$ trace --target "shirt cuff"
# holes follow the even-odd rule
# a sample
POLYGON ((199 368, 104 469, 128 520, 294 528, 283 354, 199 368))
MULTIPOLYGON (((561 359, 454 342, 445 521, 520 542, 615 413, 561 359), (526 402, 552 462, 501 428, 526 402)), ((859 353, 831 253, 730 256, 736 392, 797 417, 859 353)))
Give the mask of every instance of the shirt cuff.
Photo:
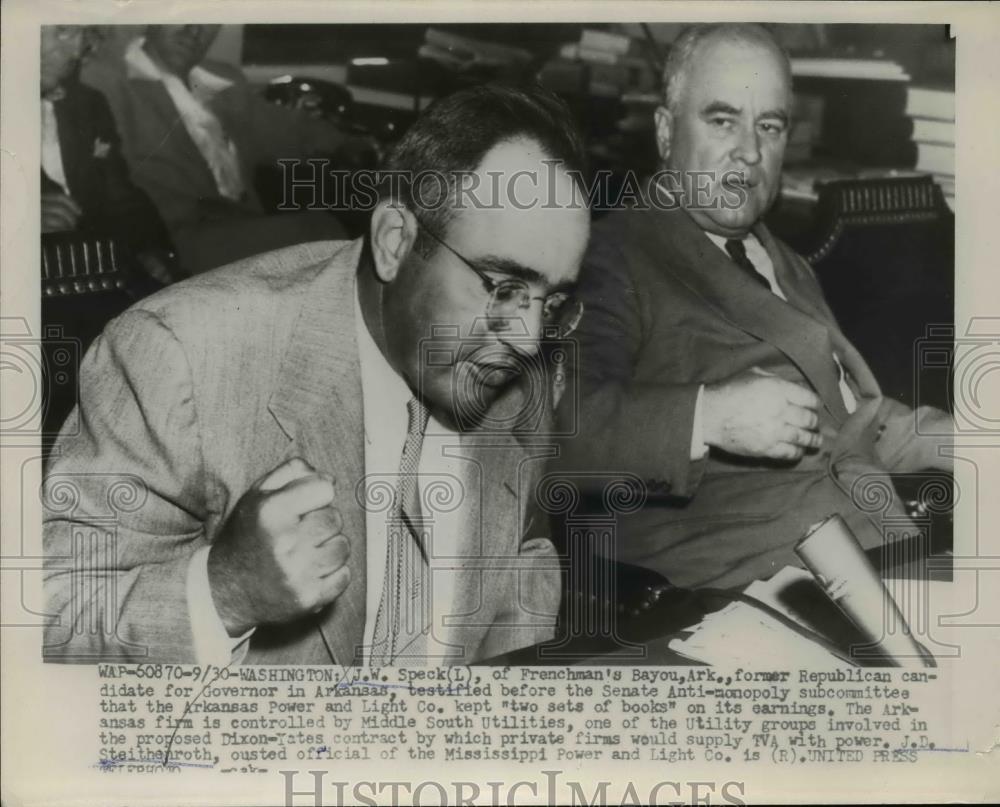
POLYGON ((210 546, 204 546, 195 552, 188 567, 186 586, 189 619, 193 638, 195 658, 198 664, 223 667, 241 663, 247 652, 250 638, 254 632, 254 627, 237 638, 230 637, 215 607, 209 582, 207 564, 210 546))
POLYGON ((709 448, 703 441, 702 413, 703 403, 704 385, 700 385, 698 391, 695 406, 693 422, 690 456, 692 461, 701 460, 707 455, 709 448))

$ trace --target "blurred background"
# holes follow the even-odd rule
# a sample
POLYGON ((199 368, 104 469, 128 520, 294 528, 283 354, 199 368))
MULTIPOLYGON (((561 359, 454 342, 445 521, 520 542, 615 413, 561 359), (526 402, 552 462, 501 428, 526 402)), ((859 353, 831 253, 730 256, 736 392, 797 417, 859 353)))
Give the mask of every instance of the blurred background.
MULTIPOLYGON (((768 226, 812 262, 842 326, 874 368, 886 393, 905 401, 950 407, 950 358, 917 366, 915 349, 924 343, 949 347, 953 338, 954 256, 955 43, 945 25, 778 24, 769 26, 792 57, 795 98, 780 199, 767 218, 768 226)), ((660 72, 681 24, 616 23, 464 24, 222 25, 204 57, 245 77, 253 102, 295 111, 299 117, 328 124, 363 146, 339 153, 333 164, 351 169, 372 168, 428 103, 459 88, 494 79, 539 81, 565 99, 585 138, 592 173, 607 177, 594 201, 595 218, 617 205, 627 178, 656 170, 657 158, 653 133, 653 111, 660 100, 660 72)), ((43 318, 61 334, 79 339, 82 350, 110 317, 148 291, 223 261, 224 250, 195 267, 176 249, 151 272, 148 261, 138 261, 116 233, 43 235, 43 318)), ((228 207, 216 204, 201 232, 209 246, 251 245, 262 221, 286 222, 290 216, 278 209, 284 190, 281 168, 273 158, 258 161, 246 181, 256 206, 240 232, 228 207), (223 208, 227 211, 225 235, 212 236, 223 208)), ((109 74, 125 75, 126 48, 145 32, 141 26, 95 26, 86 28, 79 82, 102 90, 109 74)), ((111 103, 134 180, 157 202, 156 188, 142 184, 149 157, 130 152, 129 132, 138 126, 111 103)), ((365 230, 367 211, 322 211, 335 237, 356 237, 365 230)), ((57 429, 75 396, 75 376, 53 390, 45 430, 57 429)), ((176 248, 182 233, 161 210, 176 248)), ((943 355, 927 347, 921 355, 943 355)))

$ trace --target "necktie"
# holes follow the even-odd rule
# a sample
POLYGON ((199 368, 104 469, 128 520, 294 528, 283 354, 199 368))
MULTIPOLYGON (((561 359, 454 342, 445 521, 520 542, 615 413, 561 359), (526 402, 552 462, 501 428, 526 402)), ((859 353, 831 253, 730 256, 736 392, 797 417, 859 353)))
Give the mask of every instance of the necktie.
POLYGON ((730 239, 725 242, 725 249, 735 263, 751 277, 769 291, 773 291, 769 282, 755 267, 747 255, 743 240, 730 239))
POLYGON ((401 458, 394 502, 387 528, 387 549, 384 582, 375 625, 370 656, 372 664, 392 664, 398 657, 413 665, 425 663, 426 633, 430 624, 430 592, 427 562, 421 542, 421 517, 417 476, 424 434, 430 416, 426 406, 414 397, 408 403, 408 430, 401 458))

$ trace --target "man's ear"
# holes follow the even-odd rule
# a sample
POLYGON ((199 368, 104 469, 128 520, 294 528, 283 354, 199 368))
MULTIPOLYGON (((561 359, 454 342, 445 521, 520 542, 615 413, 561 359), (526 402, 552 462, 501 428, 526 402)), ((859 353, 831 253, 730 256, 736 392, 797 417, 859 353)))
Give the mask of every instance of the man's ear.
POLYGON ((674 122, 672 113, 663 105, 657 107, 654 113, 657 146, 661 162, 665 163, 670 155, 674 122))
POLYGON ((417 237, 417 222, 412 213, 401 204, 391 201, 381 201, 376 205, 371 218, 371 244, 374 266, 377 275, 382 282, 389 283, 394 280, 410 252, 417 237))

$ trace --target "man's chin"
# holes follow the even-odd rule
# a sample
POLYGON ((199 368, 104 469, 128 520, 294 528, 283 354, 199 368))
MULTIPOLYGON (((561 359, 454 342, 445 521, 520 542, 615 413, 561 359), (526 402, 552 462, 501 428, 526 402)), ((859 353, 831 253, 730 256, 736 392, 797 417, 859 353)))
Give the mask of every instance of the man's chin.
POLYGON ((757 208, 742 207, 738 209, 701 211, 695 217, 701 227, 710 232, 728 238, 740 238, 750 231, 762 215, 757 208))
POLYGON ((474 427, 482 421, 493 406, 515 383, 520 374, 505 366, 478 364, 474 362, 461 362, 456 368, 454 384, 447 408, 451 410, 449 419, 463 428, 474 427))

